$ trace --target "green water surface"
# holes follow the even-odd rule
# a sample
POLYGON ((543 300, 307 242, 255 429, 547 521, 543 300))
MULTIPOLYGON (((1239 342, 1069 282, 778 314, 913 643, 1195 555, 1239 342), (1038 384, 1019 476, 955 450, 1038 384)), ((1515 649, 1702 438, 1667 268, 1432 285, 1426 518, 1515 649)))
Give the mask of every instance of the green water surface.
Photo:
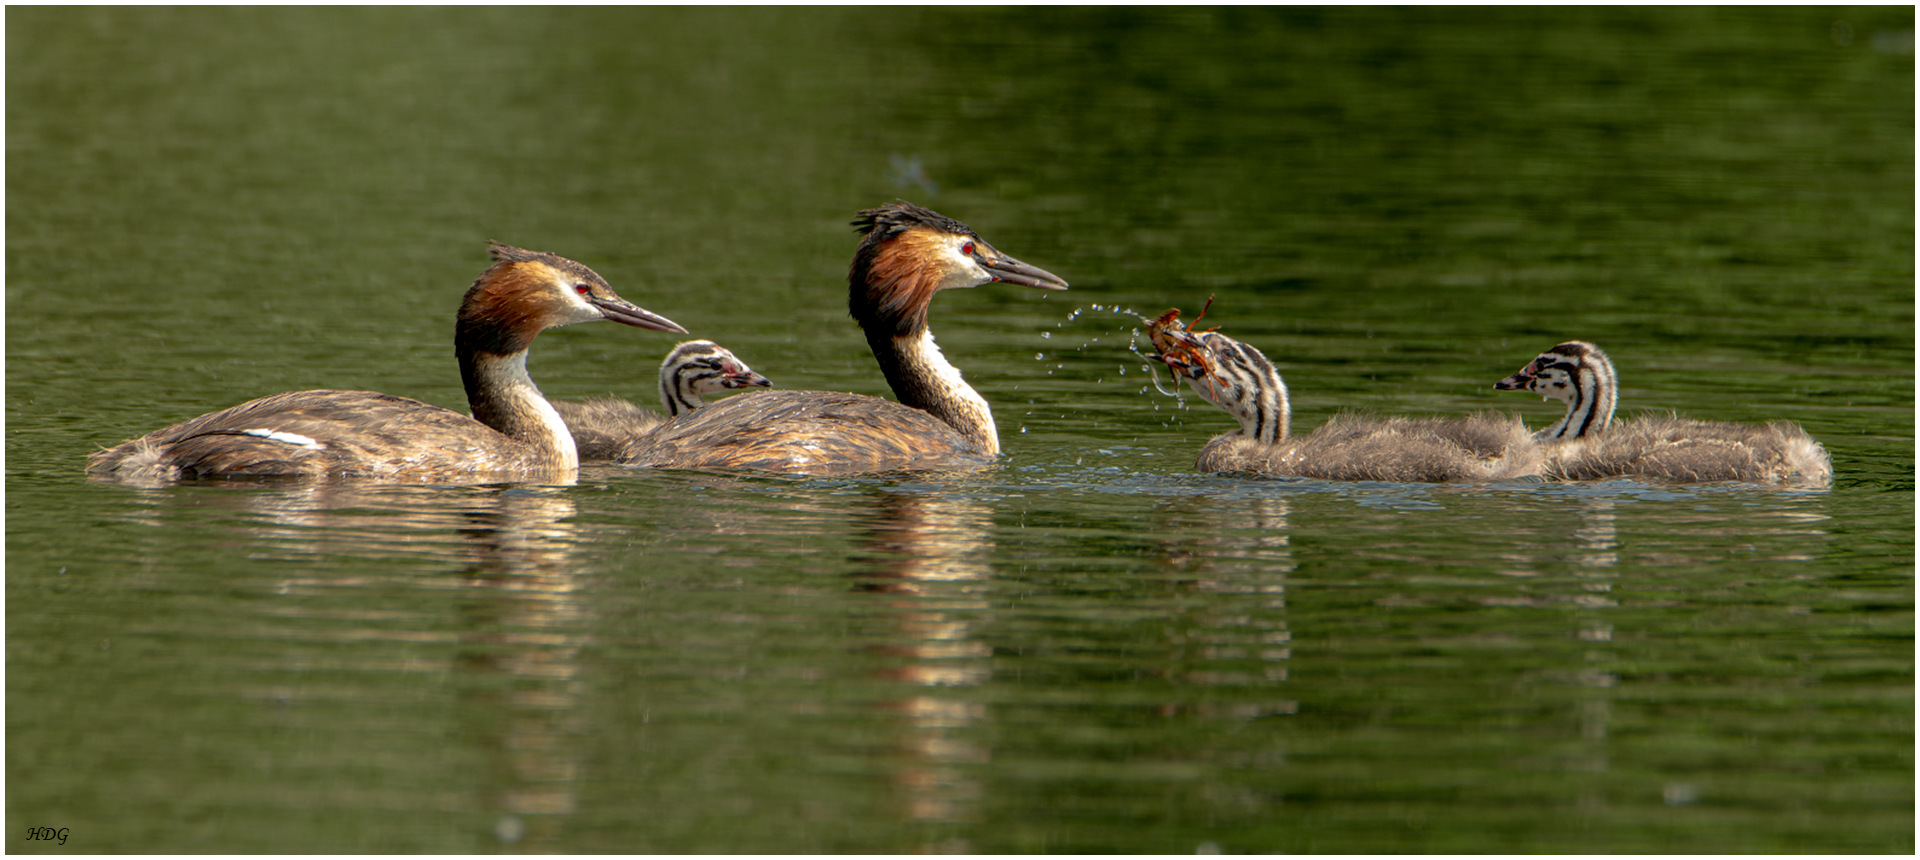
MULTIPOLYGON (((6 848, 12 852, 1385 852, 1911 852, 1913 848, 1914 109, 1911 7, 1805 9, 11 9, 7 11, 6 460, 6 848), (450 319, 491 238, 584 261, 629 298, 731 348, 783 388, 887 392, 844 303, 854 212, 898 196, 966 221, 1000 249, 1072 282, 1058 295, 998 285, 940 296, 931 315, 940 345, 995 408, 1006 456, 982 472, 832 479, 588 469, 566 487, 205 483, 145 489, 85 479, 87 453, 166 424, 280 390, 366 388, 461 407, 450 319), (1302 430, 1345 408, 1420 415, 1510 410, 1541 426, 1553 409, 1490 385, 1565 338, 1599 342, 1620 366, 1623 411, 1800 423, 1833 454, 1830 490, 1606 483, 1445 486, 1264 481, 1194 474, 1193 456, 1226 415, 1155 391, 1137 319, 1211 296, 1207 322, 1266 351, 1286 376, 1302 430)), ((529 366, 550 397, 650 397, 670 337, 592 323, 544 333, 529 366)))

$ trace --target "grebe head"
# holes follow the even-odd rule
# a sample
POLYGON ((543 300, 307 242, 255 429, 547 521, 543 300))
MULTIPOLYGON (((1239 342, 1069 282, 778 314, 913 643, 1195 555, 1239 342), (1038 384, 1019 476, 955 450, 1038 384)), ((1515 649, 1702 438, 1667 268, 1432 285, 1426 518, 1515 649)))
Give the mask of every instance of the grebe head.
POLYGON ((617 295, 599 275, 585 265, 549 253, 537 252, 492 242, 489 250, 495 262, 470 288, 463 300, 457 319, 457 342, 475 351, 505 356, 526 351, 537 334, 547 328, 600 319, 606 319, 648 329, 684 334, 687 330, 671 320, 637 306, 617 295))
POLYGON ((1290 419, 1290 402, 1284 380, 1270 360, 1256 348, 1214 331, 1194 331, 1176 328, 1154 330, 1154 342, 1159 351, 1154 355, 1204 399, 1238 419, 1247 437, 1269 445, 1287 436, 1290 419))
POLYGON ((668 354, 661 366, 662 397, 670 415, 676 415, 701 407, 703 395, 749 387, 773 387, 771 381, 754 371, 727 349, 707 340, 697 340, 680 343, 668 354))
POLYGON ((1068 284, 1061 278, 999 252, 964 224, 903 200, 885 206, 860 212, 852 226, 865 235, 849 271, 849 311, 868 330, 890 328, 894 336, 908 336, 926 327, 926 311, 934 295, 941 290, 973 287, 992 282, 1006 282, 1047 290, 1067 290, 1068 284))
POLYGON ((1568 414, 1554 425, 1536 434, 1542 438, 1575 438, 1607 428, 1611 421, 1617 395, 1614 370, 1610 360, 1598 347, 1588 342, 1568 341, 1542 353, 1518 372, 1497 382, 1494 387, 1499 390, 1528 390, 1547 399, 1560 400, 1568 405, 1568 414))
POLYGON ((1496 390, 1529 390, 1547 399, 1555 399, 1570 403, 1576 398, 1581 370, 1590 366, 1597 355, 1604 362, 1604 354, 1592 344, 1578 341, 1569 341, 1558 345, 1538 356, 1518 372, 1496 383, 1496 390))

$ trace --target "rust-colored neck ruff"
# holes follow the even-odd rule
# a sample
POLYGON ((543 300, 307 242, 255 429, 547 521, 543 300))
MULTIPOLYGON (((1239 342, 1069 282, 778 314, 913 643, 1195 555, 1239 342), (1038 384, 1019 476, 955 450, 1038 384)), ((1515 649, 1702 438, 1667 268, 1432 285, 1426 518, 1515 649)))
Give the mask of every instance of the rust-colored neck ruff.
POLYGON ((527 350, 553 313, 551 291, 542 288, 552 264, 543 259, 503 259, 474 282, 461 305, 456 324, 456 351, 473 418, 509 437, 537 448, 554 468, 569 469, 578 467, 577 448, 564 422, 534 384, 526 369, 527 350))
POLYGON ((850 274, 850 314, 869 332, 882 331, 891 336, 910 336, 925 329, 928 307, 949 274, 945 265, 947 237, 930 229, 914 228, 895 233, 892 238, 883 240, 870 235, 857 252, 850 274))
POLYGON ((997 432, 989 406, 938 349, 927 326, 927 310, 935 294, 952 280, 949 244, 955 235, 907 217, 918 213, 886 211, 876 218, 849 271, 849 310, 866 335, 870 347, 899 403, 925 411, 957 430, 989 456, 999 451, 997 432))

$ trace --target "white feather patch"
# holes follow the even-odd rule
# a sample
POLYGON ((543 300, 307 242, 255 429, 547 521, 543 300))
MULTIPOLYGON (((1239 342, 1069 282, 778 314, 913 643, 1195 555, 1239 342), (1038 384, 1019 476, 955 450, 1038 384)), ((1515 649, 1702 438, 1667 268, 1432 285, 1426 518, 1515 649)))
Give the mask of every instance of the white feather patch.
POLYGON ((243 434, 294 445, 319 449, 326 449, 325 445, 312 438, 303 435, 261 428, 241 430, 243 434))

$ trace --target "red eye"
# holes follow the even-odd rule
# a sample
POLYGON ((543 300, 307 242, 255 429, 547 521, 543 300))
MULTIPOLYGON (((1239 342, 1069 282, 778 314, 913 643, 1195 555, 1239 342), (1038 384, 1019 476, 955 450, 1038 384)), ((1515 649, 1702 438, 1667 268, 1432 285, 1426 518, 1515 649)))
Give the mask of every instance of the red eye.
POLYGON ((975 246, 973 242, 970 241, 963 244, 960 249, 963 254, 972 255, 975 253, 975 246))
POLYGON ((584 283, 580 283, 575 285, 576 292, 582 296, 586 296, 590 295, 590 286, 584 283))

